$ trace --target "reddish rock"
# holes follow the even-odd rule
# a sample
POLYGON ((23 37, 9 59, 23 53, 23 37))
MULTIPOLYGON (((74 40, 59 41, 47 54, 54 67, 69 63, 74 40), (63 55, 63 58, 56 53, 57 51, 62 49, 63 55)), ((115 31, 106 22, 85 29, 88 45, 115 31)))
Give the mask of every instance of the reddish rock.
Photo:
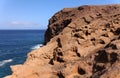
POLYGON ((85 5, 87 6, 82 6, 75 8, 66 8, 55 14, 49 21, 48 29, 47 30, 45 34, 45 43, 46 45, 40 48, 29 53, 26 62, 22 65, 13 66, 11 67, 13 72, 12 75, 5 77, 8 78, 119 78, 120 76, 120 5, 113 5, 93 6, 89 6, 85 5))

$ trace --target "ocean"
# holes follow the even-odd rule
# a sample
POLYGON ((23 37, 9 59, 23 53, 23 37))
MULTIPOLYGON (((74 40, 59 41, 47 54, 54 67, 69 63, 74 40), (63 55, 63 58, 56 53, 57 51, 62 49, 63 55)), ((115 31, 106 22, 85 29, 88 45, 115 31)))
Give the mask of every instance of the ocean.
POLYGON ((27 53, 34 49, 38 48, 42 45, 44 40, 44 36, 45 30, 0 30, 0 78, 2 78, 6 76, 6 75, 10 75, 12 73, 10 69, 10 65, 23 64, 26 59, 26 57, 27 53))

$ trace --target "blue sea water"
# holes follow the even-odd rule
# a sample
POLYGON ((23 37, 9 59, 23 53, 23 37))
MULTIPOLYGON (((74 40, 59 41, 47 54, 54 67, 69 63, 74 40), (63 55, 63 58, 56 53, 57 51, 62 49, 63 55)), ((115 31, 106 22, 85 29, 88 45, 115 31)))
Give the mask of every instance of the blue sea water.
POLYGON ((24 62, 26 58, 27 53, 33 49, 38 48, 42 43, 43 45, 44 38, 44 34, 45 30, 0 30, 0 78, 4 78, 3 77, 12 73, 10 69, 10 65, 14 65, 19 64, 25 63, 24 62))

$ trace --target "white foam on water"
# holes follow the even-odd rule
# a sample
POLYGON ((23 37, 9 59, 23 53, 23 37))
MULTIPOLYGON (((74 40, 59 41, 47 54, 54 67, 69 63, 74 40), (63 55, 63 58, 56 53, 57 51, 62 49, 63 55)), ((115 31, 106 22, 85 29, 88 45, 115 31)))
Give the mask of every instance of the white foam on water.
POLYGON ((0 67, 6 64, 7 63, 14 61, 11 59, 9 59, 7 60, 0 61, 0 67))
POLYGON ((34 50, 39 48, 43 46, 43 44, 38 44, 34 46, 30 49, 34 50))

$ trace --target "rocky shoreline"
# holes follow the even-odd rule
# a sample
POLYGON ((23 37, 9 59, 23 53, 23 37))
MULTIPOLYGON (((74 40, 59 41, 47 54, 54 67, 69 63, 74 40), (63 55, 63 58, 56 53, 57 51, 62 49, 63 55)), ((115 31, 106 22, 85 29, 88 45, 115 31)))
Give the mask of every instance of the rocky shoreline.
POLYGON ((34 50, 28 54, 26 62, 23 65, 19 65, 11 66, 12 71, 13 71, 12 75, 5 77, 6 78, 119 78, 120 76, 120 6, 119 4, 113 5, 101 5, 97 6, 93 5, 94 6, 89 6, 87 5, 74 8, 65 8, 62 10, 56 13, 49 21, 48 29, 46 30, 45 37, 45 42, 43 43, 46 45, 36 50, 34 50))

